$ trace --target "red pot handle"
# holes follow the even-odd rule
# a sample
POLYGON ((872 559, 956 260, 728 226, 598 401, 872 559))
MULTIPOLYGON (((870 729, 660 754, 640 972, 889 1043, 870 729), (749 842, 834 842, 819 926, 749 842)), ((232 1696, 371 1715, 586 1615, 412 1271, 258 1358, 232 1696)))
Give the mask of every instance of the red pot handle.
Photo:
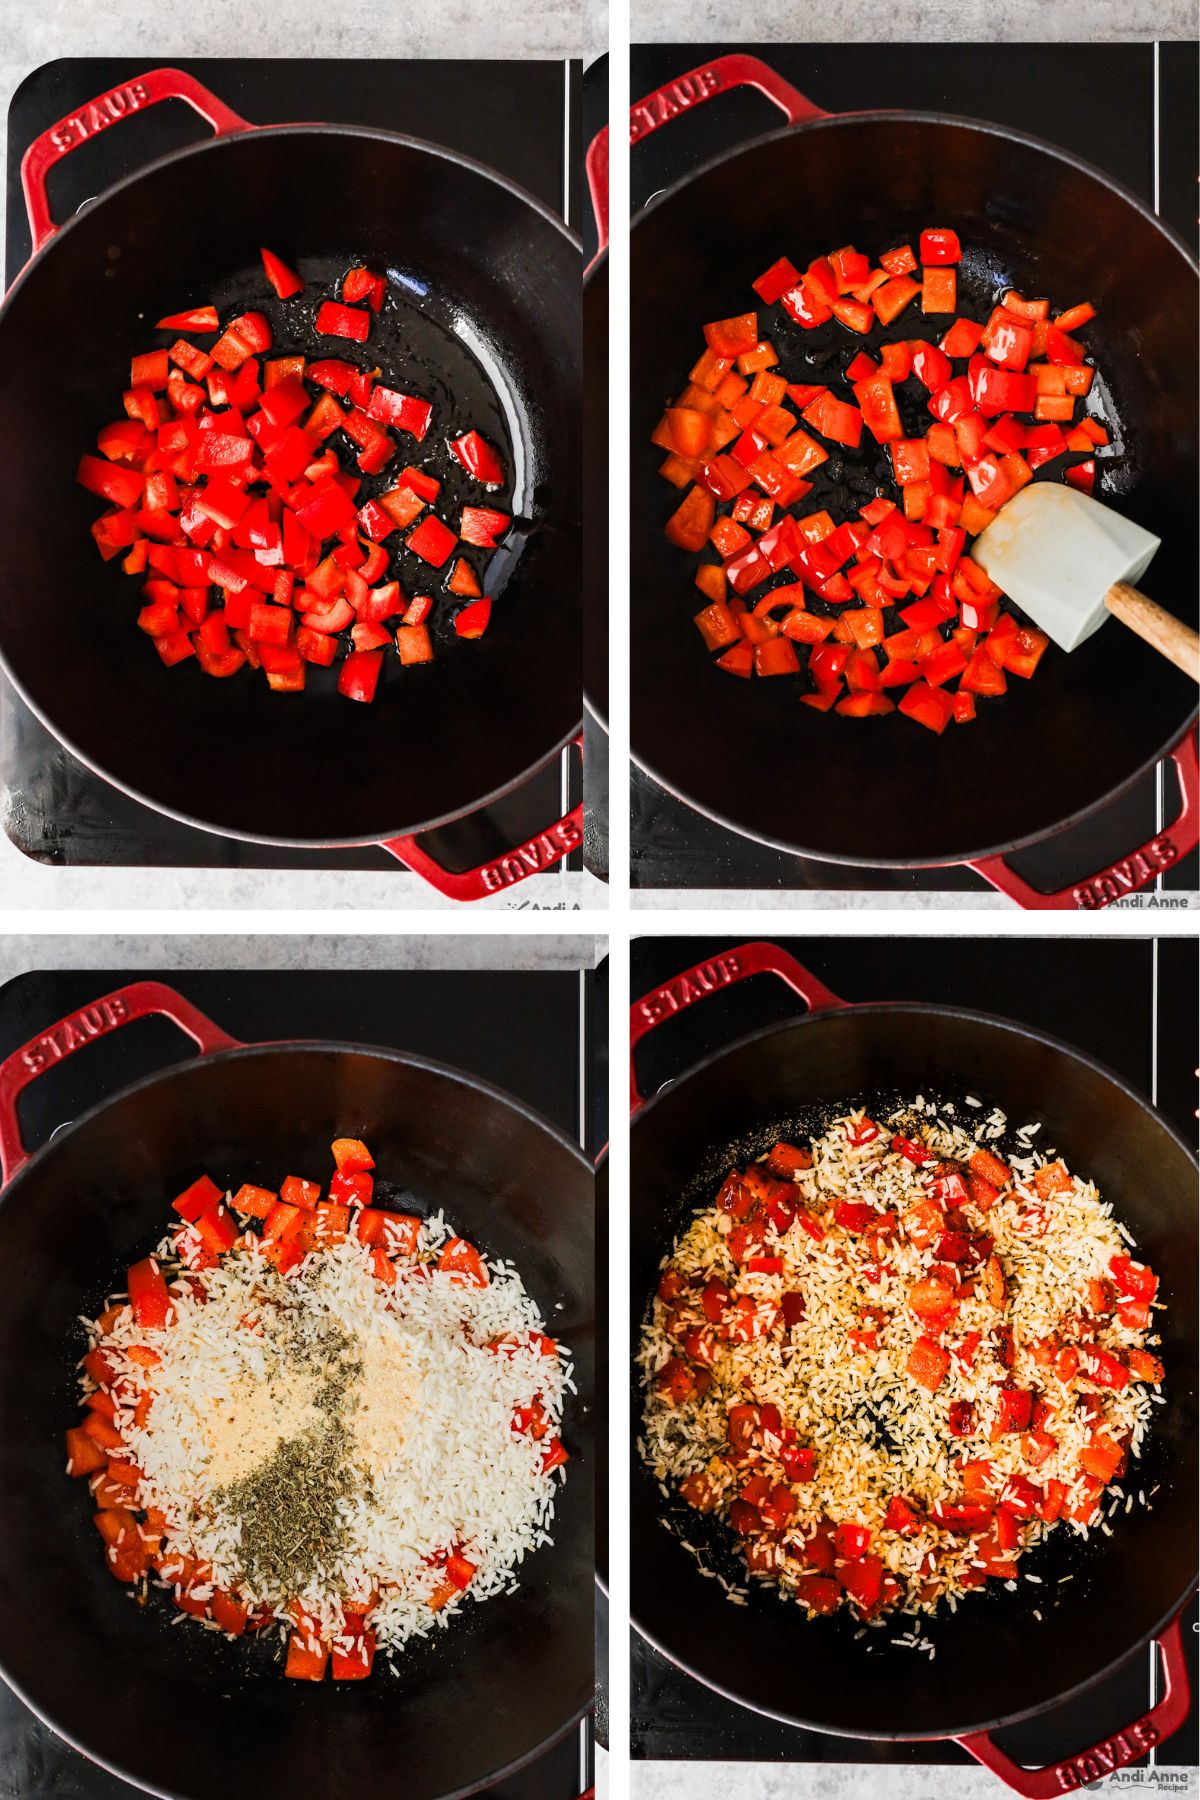
POLYGON ((631 1115, 635 1115, 646 1102, 637 1085, 635 1054, 639 1042, 668 1017, 680 1013, 701 1000, 751 976, 766 973, 776 974, 804 1000, 809 1013, 841 1008, 850 1004, 836 995, 787 952, 774 944, 758 941, 729 950, 691 968, 641 998, 630 1008, 630 1079, 631 1115))
POLYGON ((763 61, 741 52, 719 57, 662 86, 630 108, 630 143, 634 145, 678 116, 728 91, 747 86, 757 89, 777 106, 791 125, 832 116, 802 95, 763 61))
POLYGON ((609 144, 608 127, 606 126, 592 139, 585 156, 585 170, 598 236, 598 249, 589 270, 607 248, 609 236, 609 144))
POLYGON ((1098 910, 1148 885, 1158 875, 1195 849, 1200 841, 1200 765, 1197 748, 1197 734, 1195 730, 1170 752, 1180 783, 1182 805, 1174 824, 1138 849, 1092 876, 1056 892, 1046 893, 1027 884, 1002 855, 980 859, 967 865, 1025 909, 1050 910, 1098 910))
POLYGON ((957 1743, 1026 1800, 1050 1800, 1093 1783, 1136 1760, 1155 1745, 1167 1739, 1184 1724, 1190 1710, 1190 1689, 1178 1615, 1156 1642, 1162 1655, 1165 1685, 1162 1697, 1144 1716, 1111 1737, 1060 1762, 1030 1770, 1015 1763, 998 1748, 986 1732, 958 1738, 957 1743))
MULTIPOLYGON (((790 125, 832 116, 797 91, 763 61, 745 54, 735 53, 718 58, 672 80, 630 107, 630 142, 632 146, 683 113, 724 93, 745 86, 756 88, 782 111, 790 125)), ((586 158, 587 177, 597 225, 600 252, 608 243, 608 130, 607 126, 591 141, 586 158)))
POLYGON ((137 112, 167 99, 183 99, 211 125, 217 137, 253 128, 189 74, 177 69, 162 67, 123 83, 69 114, 41 134, 28 148, 22 161, 21 176, 35 253, 57 230, 51 216, 45 181, 51 167, 86 141, 137 112))
MULTIPOLYGON (((790 125, 831 116, 796 90, 764 62, 747 54, 733 53, 716 59, 662 86, 630 107, 630 139, 631 147, 681 114, 725 92, 747 86, 756 88, 781 109, 790 125)), ((586 155, 586 172, 598 233, 598 257, 608 245, 609 143, 607 125, 592 141, 586 155)))
POLYGON ((169 986, 155 981, 142 981, 120 988, 48 1028, 11 1054, 0 1065, 0 1187, 8 1183, 30 1158, 21 1136, 17 1107, 18 1096, 43 1073, 95 1040, 146 1016, 166 1016, 196 1043, 201 1054, 241 1047, 236 1041, 169 986))
MULTIPOLYGON (((416 837, 411 835, 384 841, 380 846, 443 894, 458 901, 475 901, 513 886, 549 868, 583 843, 583 807, 581 802, 543 832, 493 861, 455 874, 445 869, 420 846, 416 837)), ((571 741, 583 757, 583 740, 581 734, 571 741)))

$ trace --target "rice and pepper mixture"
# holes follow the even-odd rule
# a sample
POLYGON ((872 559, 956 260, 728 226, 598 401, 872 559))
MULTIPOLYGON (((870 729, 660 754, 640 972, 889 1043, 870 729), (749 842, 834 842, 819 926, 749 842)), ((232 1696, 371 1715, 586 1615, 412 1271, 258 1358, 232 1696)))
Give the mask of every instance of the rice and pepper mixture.
MULTIPOLYGON (((848 1605, 868 1624, 893 1611, 928 1615, 992 1578, 1015 1586, 1021 1556, 1056 1528, 1111 1531, 1105 1515, 1147 1499, 1137 1482, 1120 1485, 1145 1440, 1164 1369, 1154 1353, 1157 1277, 1131 1256, 1132 1240, 1092 1183, 1031 1149, 1038 1125, 1023 1127, 1007 1164, 989 1148, 1008 1128, 1000 1111, 965 1124, 921 1096, 879 1124, 859 1110, 833 1120, 806 1144, 781 1143, 744 1170, 732 1170, 665 1259, 640 1346, 645 1398, 642 1455, 663 1490, 727 1524, 737 1536, 749 1570, 816 1615, 848 1605)), ((746 1591, 720 1577, 731 1599, 745 1603, 746 1591)))
POLYGON ((289 1177, 279 1195, 249 1185, 226 1196, 204 1177, 174 1203, 185 1220, 129 1275, 129 1293, 86 1324, 90 1348, 80 1367, 86 1418, 68 1437, 68 1473, 88 1476, 111 1573, 144 1591, 152 1579, 169 1589, 181 1611, 233 1636, 276 1623, 289 1630, 287 1673, 302 1678, 361 1678, 370 1672, 376 1647, 389 1656, 476 1601, 515 1590, 520 1561, 550 1539, 555 1493, 568 1455, 557 1433, 571 1369, 511 1264, 485 1260, 443 1220, 338 1203, 370 1198, 369 1152, 359 1143, 333 1178, 328 1202, 317 1185, 289 1177))

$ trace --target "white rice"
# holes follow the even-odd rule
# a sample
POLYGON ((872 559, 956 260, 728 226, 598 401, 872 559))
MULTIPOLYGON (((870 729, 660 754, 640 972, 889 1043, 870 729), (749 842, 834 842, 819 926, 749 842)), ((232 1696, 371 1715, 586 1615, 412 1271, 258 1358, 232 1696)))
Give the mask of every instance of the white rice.
MULTIPOLYGON (((109 1334, 87 1320, 90 1348, 101 1347, 118 1365, 116 1425, 142 1475, 137 1502, 166 1514, 165 1549, 211 1565, 213 1584, 286 1618, 288 1600, 297 1597, 329 1636, 341 1628, 342 1601, 382 1594, 369 1619, 381 1650, 392 1651, 448 1622, 465 1604, 515 1590, 523 1559, 550 1543, 556 1490, 564 1473, 542 1471, 544 1451, 560 1425, 564 1393, 573 1389, 568 1351, 544 1358, 525 1341, 509 1355, 485 1348, 494 1338, 545 1332, 543 1320, 512 1264, 492 1260, 487 1287, 467 1287, 430 1266, 452 1233, 440 1213, 423 1223, 417 1256, 396 1258, 398 1283, 391 1288, 373 1277, 369 1249, 354 1238, 311 1253, 284 1277, 266 1262, 253 1235, 210 1270, 173 1279, 171 1236, 158 1247, 174 1299, 174 1321, 159 1331, 137 1326, 127 1306, 109 1334), (402 1436, 369 1471, 370 1502, 357 1487, 338 1505, 343 1535, 335 1564, 294 1596, 255 1590, 238 1542, 239 1525, 214 1500, 208 1423, 214 1407, 230 1405, 249 1378, 266 1374, 264 1345, 247 1323, 259 1310, 300 1305, 306 1316, 343 1332, 356 1345, 399 1346, 414 1377, 414 1403, 404 1412, 402 1436), (452 1548, 477 1566, 466 1592, 435 1613, 427 1601, 444 1580, 443 1559, 452 1548), (541 1441, 512 1427, 513 1414, 537 1397, 545 1409, 547 1430, 541 1441), (148 1381, 154 1397, 146 1424, 134 1425, 132 1403, 148 1381), (127 1355, 137 1345, 150 1345, 163 1361, 148 1372, 127 1355)), ((96 1385, 83 1374, 84 1394, 96 1385)))
MULTIPOLYGON (((960 1579, 977 1561, 978 1536, 940 1531, 924 1518, 932 1504, 963 1499, 962 1463, 986 1458, 993 1466, 993 1502, 1009 1476, 1065 1483, 1068 1507, 1087 1492, 1077 1459, 1096 1431, 1128 1442, 1132 1459, 1141 1453, 1156 1395, 1137 1379, 1116 1391, 1080 1379, 1068 1384, 1031 1357, 1030 1342, 1056 1336, 1066 1315, 1080 1314, 1085 1281, 1109 1276, 1109 1259, 1133 1242, 1090 1181, 1073 1175, 1070 1189, 1042 1202, 1029 1185, 1037 1168, 1056 1158, 1027 1148, 1041 1127, 1033 1122, 1016 1134, 1025 1150, 1008 1159, 1014 1182, 985 1214, 963 1205, 971 1229, 991 1236, 1009 1290, 1002 1313, 987 1303, 979 1283, 941 1340, 950 1351, 973 1331, 982 1337, 972 1368, 951 1354, 949 1373, 933 1395, 904 1372, 914 1340, 931 1332, 904 1304, 908 1289, 936 1260, 933 1247, 920 1251, 902 1228, 878 1257, 832 1220, 836 1200, 864 1201, 899 1213, 923 1199, 930 1174, 891 1150, 893 1133, 923 1140, 933 1157, 966 1163, 981 1141, 994 1142, 1007 1132, 1007 1119, 997 1108, 967 1128, 920 1097, 892 1115, 874 1141, 855 1147, 845 1131, 861 1114, 836 1119, 811 1144, 814 1167, 794 1174, 797 1198, 821 1219, 827 1235, 816 1244, 797 1219, 782 1236, 769 1224, 762 1254, 783 1257, 783 1274, 749 1272, 728 1254, 731 1219, 713 1206, 699 1209, 664 1262, 692 1284, 672 1309, 656 1296, 639 1347, 646 1395, 641 1453, 657 1482, 674 1491, 688 1475, 706 1472, 722 1519, 748 1477, 758 1473, 789 1481, 769 1445, 730 1462, 726 1410, 739 1403, 775 1404, 800 1445, 816 1449, 815 1479, 791 1484, 797 1503, 772 1574, 788 1593, 808 1570, 801 1544, 822 1521, 863 1523, 873 1532, 870 1550, 902 1587, 902 1609, 916 1615, 971 1590, 960 1579), (714 1277, 758 1303, 766 1331, 748 1343, 718 1341, 706 1395, 669 1405, 652 1379, 670 1357, 683 1354, 683 1325, 707 1326, 699 1292, 714 1277), (1016 1432, 989 1441, 998 1386, 1033 1389, 1052 1409, 1043 1429, 1058 1445, 1041 1467, 1031 1469, 1016 1432), (923 1516, 920 1531, 907 1537, 881 1527, 890 1498, 907 1497, 923 1516), (859 1311, 864 1306, 883 1310, 877 1350, 851 1348, 846 1331, 874 1324, 859 1311), (974 1405, 974 1430, 966 1437, 951 1436, 945 1419, 952 1400, 974 1405), (777 1315, 782 1293, 796 1290, 804 1293, 805 1315, 789 1332, 777 1315), (995 1355, 991 1335, 1001 1321, 1013 1330, 1016 1356, 1007 1370, 995 1355), (1086 1419, 1075 1407, 1081 1387, 1103 1405, 1103 1421, 1086 1419)), ((1119 1352, 1158 1341, 1152 1332, 1126 1329, 1112 1316, 1096 1329, 1095 1345, 1119 1352)), ((1089 1526, 1065 1520, 1050 1523, 1021 1519, 1021 1544, 1004 1559, 1013 1562, 1061 1525, 1085 1535, 1089 1526)))

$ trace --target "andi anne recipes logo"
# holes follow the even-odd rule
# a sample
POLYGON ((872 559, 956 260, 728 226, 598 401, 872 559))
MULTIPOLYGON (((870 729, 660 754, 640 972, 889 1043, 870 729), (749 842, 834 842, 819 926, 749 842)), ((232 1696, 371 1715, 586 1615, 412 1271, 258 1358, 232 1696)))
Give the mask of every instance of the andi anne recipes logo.
POLYGON ((1166 1768, 1155 1766, 1125 1769, 1085 1784, 1084 1792, 1112 1792, 1123 1789, 1158 1797, 1197 1795, 1200 1791, 1200 1783, 1196 1769, 1166 1768))

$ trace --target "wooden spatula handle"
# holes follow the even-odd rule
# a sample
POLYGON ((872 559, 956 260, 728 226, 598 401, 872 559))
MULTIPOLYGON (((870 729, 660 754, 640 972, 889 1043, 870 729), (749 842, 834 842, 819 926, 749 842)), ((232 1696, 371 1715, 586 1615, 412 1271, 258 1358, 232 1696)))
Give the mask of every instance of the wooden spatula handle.
POLYGON ((1139 590, 1125 583, 1114 583, 1105 596, 1105 604, 1110 612, 1128 628, 1193 680, 1200 683, 1200 639, 1196 631, 1172 615, 1139 590))

